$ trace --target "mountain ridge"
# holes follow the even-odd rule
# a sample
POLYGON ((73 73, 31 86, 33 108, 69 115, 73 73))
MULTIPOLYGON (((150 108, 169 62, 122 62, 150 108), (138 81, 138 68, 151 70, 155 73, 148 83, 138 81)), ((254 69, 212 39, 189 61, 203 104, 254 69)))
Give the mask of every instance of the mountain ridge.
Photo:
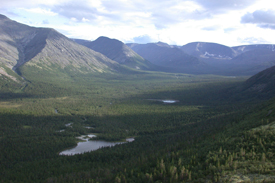
POLYGON ((28 69, 28 72, 38 72, 38 70, 54 70, 59 67, 63 71, 68 73, 68 71, 85 73, 96 72, 115 72, 122 67, 116 62, 97 52, 78 44, 55 30, 51 28, 40 28, 32 27, 13 21, 2 15, 0 19, 0 62, 21 75, 22 73, 22 68, 27 67, 31 67, 34 69, 28 69), (64 70, 65 67, 71 69, 64 70))
POLYGON ((199 74, 238 75, 253 75, 271 66, 275 65, 275 49, 273 44, 256 45, 245 45, 230 47, 221 44, 206 42, 195 42, 180 46, 176 46, 161 42, 144 44, 132 43, 125 44, 118 40, 105 37, 100 37, 94 41, 90 41, 77 39, 70 39, 51 28, 40 28, 32 27, 14 21, 3 15, 0 15, 0 51, 1 63, 20 74, 20 69, 23 67, 31 66, 37 69, 50 69, 51 64, 59 67, 62 69, 70 67, 71 72, 76 71, 84 73, 95 72, 115 72, 122 69, 128 69, 122 67, 127 66, 133 69, 154 71, 175 72, 199 74))
POLYGON ((122 42, 116 39, 112 39, 107 37, 100 36, 102 37, 97 38, 96 40, 92 41, 77 39, 73 39, 75 42, 88 48, 98 52, 108 57, 108 58, 117 62, 120 64, 136 69, 154 70, 154 66, 149 62, 143 58, 122 42))
POLYGON ((179 49, 175 47, 172 47, 165 43, 158 42, 158 43, 137 44, 133 43, 132 45, 131 43, 125 44, 128 46, 144 58, 148 60, 154 64, 161 66, 174 67, 184 67, 197 65, 202 64, 198 59, 192 56, 185 53, 179 49))

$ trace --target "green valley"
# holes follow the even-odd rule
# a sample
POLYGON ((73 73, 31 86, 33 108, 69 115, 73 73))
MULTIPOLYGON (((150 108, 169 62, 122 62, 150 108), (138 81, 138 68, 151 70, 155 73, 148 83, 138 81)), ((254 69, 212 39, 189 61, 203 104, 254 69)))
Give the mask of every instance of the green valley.
MULTIPOLYGON (((99 74, 50 77, 44 80, 38 77, 26 82, 23 88, 10 79, 10 84, 14 87, 12 92, 2 92, 0 105, 1 117, 1 174, 1 182, 148 182, 152 181, 157 182, 207 181, 228 180, 240 175, 252 177, 256 174, 267 179, 272 178, 272 143, 268 143, 272 138, 272 126, 274 118, 274 106, 272 102, 263 105, 260 100, 243 97, 241 101, 236 94, 236 87, 240 86, 246 78, 237 78, 221 76, 175 74, 151 72, 142 72, 134 74, 99 74), (76 145, 76 136, 87 134, 96 133, 97 139, 116 141, 131 137, 135 138, 134 142, 103 149, 75 156, 59 156, 58 152, 76 145), (174 99, 180 101, 174 104, 167 104, 157 101, 147 99, 174 99), (260 160, 262 169, 257 172, 260 160), (72 127, 65 127, 67 123, 72 123, 72 127), (247 139, 255 139, 249 144, 247 139), (93 127, 88 130, 85 126, 93 127), (58 131, 64 129, 63 133, 58 131), (260 140, 262 145, 258 146, 260 140), (268 130, 268 134, 263 133, 268 130)), ((5 88, 6 82, 2 82, 1 87, 5 88)))
POLYGON ((230 47, 214 43, 194 42, 185 46, 169 45, 163 42, 143 44, 125 44, 119 40, 101 37, 96 41, 70 39, 51 28, 35 28, 11 20, 4 15, 0 15, 0 183, 79 183, 113 182, 117 183, 152 182, 158 183, 187 182, 275 182, 274 162, 275 145, 274 141, 275 117, 274 89, 275 69, 274 63, 275 53, 272 45, 251 45, 230 47), (96 142, 103 142, 114 146, 100 147, 88 151, 84 148, 78 153, 71 153, 75 147, 96 142), (62 154, 66 149, 67 155, 62 154))

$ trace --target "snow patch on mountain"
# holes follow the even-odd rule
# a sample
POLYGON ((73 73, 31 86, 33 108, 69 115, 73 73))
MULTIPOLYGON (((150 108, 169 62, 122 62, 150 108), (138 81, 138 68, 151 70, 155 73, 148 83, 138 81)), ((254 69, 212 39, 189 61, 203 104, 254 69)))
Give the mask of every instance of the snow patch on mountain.
POLYGON ((205 58, 211 58, 209 57, 213 58, 226 59, 233 59, 231 57, 224 55, 213 54, 209 53, 208 54, 207 50, 203 56, 205 58))

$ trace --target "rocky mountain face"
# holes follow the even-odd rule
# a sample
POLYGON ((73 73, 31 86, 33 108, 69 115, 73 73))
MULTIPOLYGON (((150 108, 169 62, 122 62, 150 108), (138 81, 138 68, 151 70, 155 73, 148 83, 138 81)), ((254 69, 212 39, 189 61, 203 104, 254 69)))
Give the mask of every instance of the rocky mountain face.
POLYGON ((115 61, 121 64, 137 69, 154 70, 154 66, 148 61, 143 58, 122 42, 118 40, 105 37, 100 37, 94 41, 90 41, 77 39, 74 39, 75 42, 100 53, 101 53, 106 56, 110 59, 115 61))
POLYGON ((22 63, 25 59, 24 49, 28 44, 30 40, 34 37, 36 33, 35 28, 30 27, 22 24, 18 24, 17 22, 13 21, 2 15, 0 15, 0 55, 2 62, 6 64, 9 68, 13 68, 16 64, 18 64, 22 63))
POLYGON ((137 53, 154 64, 167 67, 173 67, 178 68, 180 67, 185 68, 183 67, 197 66, 202 64, 202 62, 198 60, 199 59, 195 57, 187 54, 180 49, 174 46, 171 46, 165 43, 157 42, 159 43, 138 44, 125 44, 134 50, 137 53))
POLYGON ((113 61, 100 53, 94 51, 76 43, 53 29, 45 28, 36 28, 15 22, 2 15, 0 17, 0 60, 3 65, 20 73, 19 71, 23 67, 31 67, 35 70, 50 70, 58 68, 63 69, 68 68, 72 71, 85 72, 110 72, 115 70, 119 67, 118 63, 113 61))

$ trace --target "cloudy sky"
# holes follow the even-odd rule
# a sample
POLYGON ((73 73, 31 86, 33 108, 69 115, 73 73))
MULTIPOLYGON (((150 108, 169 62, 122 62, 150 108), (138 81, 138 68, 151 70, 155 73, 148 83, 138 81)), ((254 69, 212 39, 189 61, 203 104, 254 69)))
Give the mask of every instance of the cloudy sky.
POLYGON ((18 22, 37 27, 51 27, 71 38, 75 38, 93 40, 100 36, 105 36, 117 39, 127 43, 129 42, 144 43, 161 41, 170 44, 183 45, 194 41, 213 42, 223 44, 228 46, 232 46, 248 44, 275 44, 275 0, 148 0, 43 0, 1 0, 0 13, 18 22))

